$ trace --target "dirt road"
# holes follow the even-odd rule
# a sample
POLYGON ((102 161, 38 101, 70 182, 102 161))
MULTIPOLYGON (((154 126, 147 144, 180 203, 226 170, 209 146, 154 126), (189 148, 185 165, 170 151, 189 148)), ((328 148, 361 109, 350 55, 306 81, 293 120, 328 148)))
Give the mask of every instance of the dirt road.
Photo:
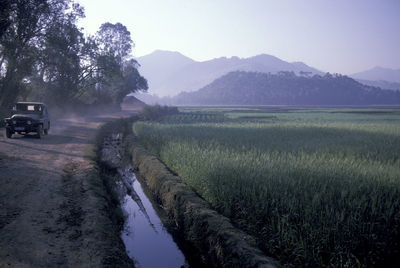
POLYGON ((91 141, 100 123, 129 114, 125 112, 106 116, 98 116, 85 119, 79 118, 70 118, 53 120, 50 134, 41 139, 31 136, 14 135, 12 139, 6 139, 3 134, 4 130, 0 128, 0 267, 95 267, 119 264, 124 266, 130 263, 124 253, 117 236, 112 231, 111 221, 107 215, 106 195, 100 181, 96 178, 92 163, 85 156, 88 152, 91 141))

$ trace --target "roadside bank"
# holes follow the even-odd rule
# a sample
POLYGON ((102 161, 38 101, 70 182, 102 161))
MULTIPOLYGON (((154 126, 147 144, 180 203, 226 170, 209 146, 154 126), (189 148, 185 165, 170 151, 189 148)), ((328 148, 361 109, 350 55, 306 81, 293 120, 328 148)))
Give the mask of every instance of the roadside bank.
MULTIPOLYGON (((119 152, 128 156, 124 161, 132 156, 132 165, 136 174, 149 190, 158 207, 162 208, 166 216, 165 221, 172 223, 177 232, 178 239, 184 240, 190 251, 195 252, 197 256, 197 260, 201 260, 201 266, 208 267, 275 267, 280 265, 275 261, 263 254, 255 245, 254 239, 232 225, 229 219, 219 214, 211 208, 209 204, 201 198, 177 176, 171 173, 157 158, 146 151, 129 130, 120 143, 121 144, 119 152)), ((119 165, 112 164, 113 161, 110 161, 109 168, 115 168, 119 165)))
POLYGON ((219 214, 211 208, 209 204, 198 196, 190 187, 183 183, 179 177, 171 173, 156 157, 145 150, 141 144, 134 140, 132 143, 132 162, 136 171, 146 182, 148 187, 152 190, 158 201, 165 211, 169 218, 173 220, 184 239, 192 245, 200 253, 207 264, 216 267, 274 267, 279 266, 277 262, 266 256, 255 245, 254 239, 232 225, 229 219, 219 214))
POLYGON ((164 216, 159 206, 148 198, 149 193, 142 187, 142 183, 137 179, 130 163, 131 158, 130 153, 132 135, 130 126, 132 121, 124 119, 109 123, 101 127, 96 143, 98 147, 96 151, 98 165, 101 167, 101 171, 109 195, 113 201, 114 206, 113 211, 115 222, 125 246, 126 254, 140 267, 196 267, 195 263, 189 264, 180 248, 177 241, 171 233, 170 225, 166 226, 160 218, 164 216))

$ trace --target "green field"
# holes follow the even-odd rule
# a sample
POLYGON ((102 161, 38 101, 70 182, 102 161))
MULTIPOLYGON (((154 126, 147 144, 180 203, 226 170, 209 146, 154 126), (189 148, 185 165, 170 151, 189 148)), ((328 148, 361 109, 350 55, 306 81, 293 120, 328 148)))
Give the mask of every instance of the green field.
POLYGON ((346 267, 378 267, 399 265, 400 259, 400 109, 308 109, 300 110, 268 109, 214 109, 182 109, 179 114, 167 116, 156 122, 143 121, 133 124, 134 131, 146 148, 157 155, 172 170, 221 213, 231 218, 235 224, 255 237, 260 248, 268 255, 274 257, 284 264, 295 267, 319 267, 323 266, 346 267))

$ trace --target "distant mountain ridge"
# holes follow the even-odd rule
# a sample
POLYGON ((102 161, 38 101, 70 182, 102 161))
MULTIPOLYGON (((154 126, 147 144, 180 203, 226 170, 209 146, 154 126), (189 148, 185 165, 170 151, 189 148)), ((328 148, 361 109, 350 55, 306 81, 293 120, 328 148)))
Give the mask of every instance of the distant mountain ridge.
POLYGON ((381 80, 389 82, 400 83, 400 69, 394 70, 396 69, 385 68, 377 66, 371 69, 361 72, 350 75, 353 78, 362 80, 377 81, 381 80))
POLYGON ((216 79, 232 71, 247 71, 269 73, 276 73, 280 71, 292 71, 298 74, 301 72, 308 74, 323 74, 320 71, 301 62, 289 63, 271 55, 263 54, 248 58, 233 57, 229 58, 223 57, 201 62, 195 61, 185 56, 178 52, 164 51, 158 50, 148 55, 137 58, 140 65, 140 73, 148 80, 150 93, 160 96, 172 96, 184 91, 190 92, 201 88, 207 85, 216 79))
POLYGON ((167 102, 178 105, 400 105, 400 92, 397 92, 364 85, 347 76, 326 74, 324 76, 316 75, 310 77, 302 76, 298 76, 293 72, 281 72, 277 74, 271 74, 255 72, 234 71, 225 75, 199 90, 194 92, 185 92, 181 93, 174 98, 166 99, 167 102))
POLYGON ((163 90, 164 83, 167 81, 169 76, 174 73, 178 71, 185 66, 195 62, 195 61, 185 56, 178 52, 156 50, 152 53, 148 55, 141 57, 137 59, 140 65, 140 72, 148 81, 150 88, 154 88, 159 90, 163 90))

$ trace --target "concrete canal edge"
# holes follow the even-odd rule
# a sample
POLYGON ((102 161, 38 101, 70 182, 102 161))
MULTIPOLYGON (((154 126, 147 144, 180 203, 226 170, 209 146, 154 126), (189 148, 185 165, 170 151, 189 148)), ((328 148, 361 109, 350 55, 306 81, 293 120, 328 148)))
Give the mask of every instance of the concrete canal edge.
POLYGON ((157 198, 159 203, 163 207, 169 218, 175 222, 184 239, 188 242, 206 258, 208 264, 217 267, 280 267, 279 263, 271 258, 267 257, 264 253, 255 246, 254 238, 251 237, 233 226, 228 218, 223 216, 212 209, 208 203, 197 195, 190 187, 183 183, 181 179, 170 172, 165 165, 153 155, 146 151, 142 145, 133 137, 131 142, 132 160, 132 164, 139 174, 145 181, 150 190, 154 193, 157 198))

